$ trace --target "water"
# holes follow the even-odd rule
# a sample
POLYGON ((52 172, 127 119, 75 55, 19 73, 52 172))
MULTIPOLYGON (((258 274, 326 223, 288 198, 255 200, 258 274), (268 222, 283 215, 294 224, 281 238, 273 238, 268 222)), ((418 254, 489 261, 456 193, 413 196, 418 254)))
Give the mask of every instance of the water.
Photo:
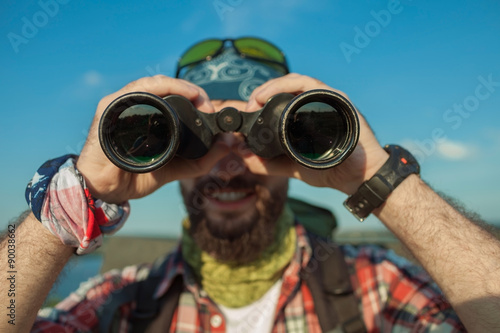
POLYGON ((102 265, 103 260, 101 255, 91 254, 92 255, 81 256, 72 258, 69 263, 65 266, 56 283, 51 290, 47 298, 46 305, 53 305, 57 302, 65 298, 79 287, 80 283, 87 281, 90 278, 99 274, 100 269, 102 265))

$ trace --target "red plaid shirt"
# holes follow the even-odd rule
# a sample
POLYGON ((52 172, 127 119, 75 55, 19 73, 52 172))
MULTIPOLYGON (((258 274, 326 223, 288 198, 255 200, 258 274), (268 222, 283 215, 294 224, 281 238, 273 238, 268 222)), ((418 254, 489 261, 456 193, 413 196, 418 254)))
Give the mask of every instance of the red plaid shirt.
MULTIPOLYGON (((355 247, 351 246, 341 246, 350 272, 353 287, 362 307, 363 317, 368 332, 461 332, 465 330, 450 305, 424 271, 384 249, 374 246, 355 247)), ((120 271, 115 270, 90 280, 54 308, 41 310, 31 332, 96 332, 99 322, 99 318, 103 308, 107 306, 107 295, 143 277, 149 270, 138 266, 131 266, 120 271)), ((299 225, 296 227, 298 244, 294 258, 283 274, 281 291, 276 310, 272 332, 321 332, 311 295, 305 283, 300 283, 299 271, 306 266, 311 256, 311 247, 304 228, 299 225)), ((224 317, 217 307, 198 285, 182 260, 179 249, 167 257, 167 269, 161 283, 156 290, 155 297, 161 297, 169 288, 175 276, 184 274, 185 290, 181 295, 169 332, 225 332, 226 326, 224 317)), ((120 310, 120 332, 127 332, 129 315, 135 306, 135 301, 122 306, 120 310)))

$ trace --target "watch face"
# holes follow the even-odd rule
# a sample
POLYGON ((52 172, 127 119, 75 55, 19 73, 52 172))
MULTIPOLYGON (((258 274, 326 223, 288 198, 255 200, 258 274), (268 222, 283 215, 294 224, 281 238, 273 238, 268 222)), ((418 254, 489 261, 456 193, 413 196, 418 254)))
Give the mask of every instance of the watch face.
MULTIPOLYGON (((390 154, 389 160, 393 161, 392 170, 396 173, 398 177, 393 180, 393 184, 394 188, 400 183, 408 176, 413 173, 418 174, 420 173, 420 167, 417 161, 413 155, 408 151, 400 146, 392 145, 388 145, 383 148, 390 154)), ((385 165, 381 168, 383 169, 385 165)))

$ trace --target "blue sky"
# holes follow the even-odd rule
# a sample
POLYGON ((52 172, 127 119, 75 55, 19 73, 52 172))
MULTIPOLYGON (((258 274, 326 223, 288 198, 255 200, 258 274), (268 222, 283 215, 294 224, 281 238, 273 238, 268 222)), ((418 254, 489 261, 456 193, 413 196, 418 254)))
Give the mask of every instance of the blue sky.
MULTIPOLYGON (((292 71, 313 76, 346 93, 368 119, 381 143, 397 143, 411 149, 421 162, 423 178, 435 188, 453 196, 491 222, 500 222, 500 179, 498 172, 500 159, 500 3, 494 0, 462 1, 393 0, 389 1, 222 0, 200 1, 117 1, 45 0, 32 2, 7 0, 0 5, 0 41, 2 120, 0 124, 1 150, 0 223, 2 227, 27 207, 24 198, 24 187, 40 164, 49 158, 81 151, 97 103, 101 98, 137 78, 157 74, 173 75, 177 58, 187 47, 204 38, 217 37, 260 36, 272 41, 286 52, 292 71)), ((120 234, 177 235, 180 229, 179 221, 184 213, 178 193, 178 185, 173 182, 147 198, 132 201, 132 215, 120 234)), ((380 223, 371 218, 361 225, 341 207, 345 196, 330 189, 317 189, 293 180, 290 194, 328 207, 336 212, 341 228, 381 228, 380 223)))

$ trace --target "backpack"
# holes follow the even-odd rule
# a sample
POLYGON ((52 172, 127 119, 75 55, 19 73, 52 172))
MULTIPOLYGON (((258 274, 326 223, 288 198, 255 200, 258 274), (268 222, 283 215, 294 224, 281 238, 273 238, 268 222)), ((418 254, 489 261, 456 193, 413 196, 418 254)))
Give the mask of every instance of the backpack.
MULTIPOLYGON (((331 242, 336 223, 335 217, 329 210, 292 198, 288 198, 288 203, 297 218, 307 231, 313 253, 306 269, 302 270, 300 274, 302 281, 306 283, 312 295, 316 312, 320 326, 323 332, 335 332, 358 333, 366 332, 362 315, 350 281, 350 275, 342 253, 338 247, 331 242), (319 251, 326 251, 329 255, 319 255, 319 251)), ((99 332, 118 332, 119 322, 119 310, 121 306, 132 301, 136 301, 136 308, 130 316, 130 328, 129 333, 143 333, 161 310, 166 322, 171 322, 178 305, 179 298, 183 288, 182 276, 176 276, 167 292, 160 300, 153 300, 153 295, 158 285, 164 277, 166 262, 163 257, 155 261, 146 279, 134 282, 112 293, 107 301, 108 305, 103 311, 99 325, 99 332)))

